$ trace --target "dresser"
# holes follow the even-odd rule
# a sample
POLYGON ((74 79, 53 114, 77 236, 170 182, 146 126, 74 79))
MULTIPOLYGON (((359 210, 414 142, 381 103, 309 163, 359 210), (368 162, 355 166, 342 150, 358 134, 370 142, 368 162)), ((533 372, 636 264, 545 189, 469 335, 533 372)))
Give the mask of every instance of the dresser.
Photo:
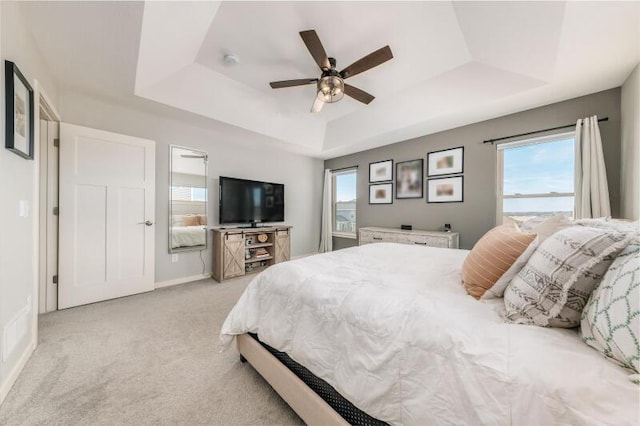
POLYGON ((359 245, 383 242, 391 242, 403 244, 418 245, 447 248, 459 249, 459 234, 456 232, 447 232, 416 230, 403 230, 394 228, 372 227, 364 227, 359 229, 359 245))

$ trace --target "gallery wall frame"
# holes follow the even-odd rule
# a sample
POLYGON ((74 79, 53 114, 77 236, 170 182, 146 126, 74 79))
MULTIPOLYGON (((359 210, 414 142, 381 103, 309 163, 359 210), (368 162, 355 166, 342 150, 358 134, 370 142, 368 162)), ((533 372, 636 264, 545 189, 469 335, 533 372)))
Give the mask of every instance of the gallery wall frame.
POLYGON ((416 159, 396 163, 396 182, 395 199, 412 199, 421 198, 424 196, 423 189, 424 159, 416 159))
POLYGON ((376 184, 369 185, 369 205, 384 204, 393 204, 393 183, 389 182, 390 183, 376 184))
POLYGON ((464 176, 454 176, 452 177, 446 177, 430 179, 427 182, 427 192, 426 203, 451 203, 464 202, 464 176))
POLYGON ((369 163, 369 183, 384 182, 393 180, 393 166, 394 162, 390 159, 391 160, 387 160, 369 163))
POLYGON ((429 152, 427 155, 427 177, 461 174, 464 172, 464 146, 451 148, 442 150, 429 152))
POLYGON ((34 91, 24 76, 13 62, 5 60, 5 110, 6 114, 5 127, 6 134, 5 139, 5 148, 26 159, 34 159, 34 127, 35 123, 34 108, 34 91))

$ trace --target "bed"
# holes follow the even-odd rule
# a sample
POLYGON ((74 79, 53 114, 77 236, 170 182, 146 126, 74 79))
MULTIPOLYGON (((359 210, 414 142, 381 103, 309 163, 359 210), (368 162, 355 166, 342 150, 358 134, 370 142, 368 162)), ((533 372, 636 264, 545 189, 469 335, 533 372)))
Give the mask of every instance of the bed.
POLYGON ((478 301, 467 294, 461 284, 461 266, 468 252, 461 250, 379 243, 309 257, 270 267, 251 282, 227 318, 221 330, 222 345, 229 346, 236 335, 241 354, 260 372, 307 423, 338 424, 345 421, 305 388, 305 384, 264 347, 284 353, 324 382, 360 410, 375 419, 391 424, 465 424, 516 425, 569 424, 592 425, 638 425, 640 388, 629 379, 629 372, 605 359, 597 352, 584 344, 575 330, 545 328, 504 323, 499 314, 503 300, 478 301), (256 333, 260 342, 246 334, 256 333))
POLYGON ((207 233, 206 227, 201 225, 195 226, 171 226, 171 248, 205 246, 207 233))

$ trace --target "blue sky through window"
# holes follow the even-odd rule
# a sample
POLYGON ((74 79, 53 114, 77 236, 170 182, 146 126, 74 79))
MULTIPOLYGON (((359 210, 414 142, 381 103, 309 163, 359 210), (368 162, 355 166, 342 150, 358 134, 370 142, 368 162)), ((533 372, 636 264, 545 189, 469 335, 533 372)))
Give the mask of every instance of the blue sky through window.
POLYGON ((336 182, 336 196, 335 198, 337 202, 346 201, 351 201, 356 199, 356 172, 352 173, 344 174, 339 174, 335 176, 336 182))
MULTIPOLYGON (((524 194, 543 194, 552 192, 565 193, 574 193, 574 138, 569 138, 551 142, 506 149, 503 152, 504 167, 503 178, 503 195, 524 194)), ((557 198, 535 198, 505 199, 503 210, 507 212, 573 212, 573 197, 559 197, 557 198)))

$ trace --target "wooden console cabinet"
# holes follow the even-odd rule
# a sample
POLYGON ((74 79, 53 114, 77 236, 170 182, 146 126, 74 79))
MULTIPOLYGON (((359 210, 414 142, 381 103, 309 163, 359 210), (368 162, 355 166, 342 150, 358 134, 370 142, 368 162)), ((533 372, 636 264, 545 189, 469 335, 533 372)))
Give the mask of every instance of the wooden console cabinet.
POLYGON ((290 260, 290 238, 291 226, 281 226, 250 228, 226 228, 212 229, 213 235, 213 277, 217 282, 251 273, 257 273, 274 264, 290 260), (260 239, 266 240, 262 243, 260 239))

